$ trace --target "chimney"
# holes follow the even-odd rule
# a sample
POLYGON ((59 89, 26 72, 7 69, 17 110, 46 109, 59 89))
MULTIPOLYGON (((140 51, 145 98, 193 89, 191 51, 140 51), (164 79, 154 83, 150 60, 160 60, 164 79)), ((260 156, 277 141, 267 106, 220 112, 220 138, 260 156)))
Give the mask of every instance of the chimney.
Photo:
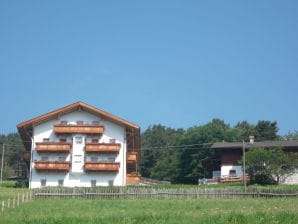
POLYGON ((250 144, 254 144, 254 136, 249 136, 249 142, 250 144))

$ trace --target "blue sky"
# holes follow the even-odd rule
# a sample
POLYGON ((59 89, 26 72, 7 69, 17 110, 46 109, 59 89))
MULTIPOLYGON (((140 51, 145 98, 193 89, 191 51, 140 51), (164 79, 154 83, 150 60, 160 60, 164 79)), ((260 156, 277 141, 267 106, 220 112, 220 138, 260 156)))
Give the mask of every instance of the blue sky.
POLYGON ((242 1, 238 0, 198 1, 35 1, 11 1, 1 0, 0 5, 0 67, 1 89, 0 133, 4 134, 14 132, 18 123, 55 109, 77 101, 82 101, 138 124, 144 130, 150 125, 159 123, 174 128, 206 124, 213 118, 219 118, 232 125, 243 119, 255 124, 259 120, 277 120, 281 135, 298 129, 298 90, 298 1, 280 1, 268 0, 242 1))

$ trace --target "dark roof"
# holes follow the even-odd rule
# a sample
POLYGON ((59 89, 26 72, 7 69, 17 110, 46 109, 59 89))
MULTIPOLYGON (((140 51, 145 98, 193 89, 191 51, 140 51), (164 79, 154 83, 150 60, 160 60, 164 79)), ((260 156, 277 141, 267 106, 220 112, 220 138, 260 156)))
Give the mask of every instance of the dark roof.
MULTIPOLYGON (((263 142, 245 143, 244 142, 245 148, 259 147, 264 148, 278 147, 287 148, 298 148, 298 141, 261 141, 263 142)), ((216 142, 218 143, 214 143, 211 147, 213 149, 242 149, 243 145, 243 143, 241 142, 216 142)))

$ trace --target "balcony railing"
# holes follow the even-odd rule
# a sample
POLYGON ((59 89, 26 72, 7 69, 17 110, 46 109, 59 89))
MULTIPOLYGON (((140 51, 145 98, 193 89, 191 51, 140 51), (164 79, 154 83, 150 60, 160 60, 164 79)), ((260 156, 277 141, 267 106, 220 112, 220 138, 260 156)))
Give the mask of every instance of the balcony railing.
POLYGON ((130 161, 137 161, 138 159, 138 152, 127 152, 127 160, 130 161))
POLYGON ((65 142, 37 142, 35 147, 37 152, 65 152, 69 153, 71 149, 71 143, 65 142))
POLYGON ((85 151, 91 153, 91 152, 104 153, 119 153, 120 147, 121 149, 121 144, 117 143, 86 143, 85 147, 85 151))
POLYGON ((85 162, 84 168, 86 172, 117 172, 119 171, 120 163, 114 162, 85 162))
POLYGON ((73 133, 90 134, 102 134, 104 130, 104 126, 103 125, 93 124, 58 124, 54 125, 54 132, 57 134, 69 134, 73 133))
POLYGON ((70 162, 62 161, 34 161, 34 168, 38 171, 56 171, 65 172, 69 171, 70 167, 70 162))

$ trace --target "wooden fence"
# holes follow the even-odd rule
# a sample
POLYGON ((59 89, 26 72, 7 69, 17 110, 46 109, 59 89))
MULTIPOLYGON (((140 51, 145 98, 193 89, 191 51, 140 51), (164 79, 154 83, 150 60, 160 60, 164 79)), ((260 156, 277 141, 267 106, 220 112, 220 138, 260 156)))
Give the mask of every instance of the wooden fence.
POLYGON ((46 199, 53 198, 58 198, 62 199, 67 198, 94 199, 117 199, 121 198, 126 199, 135 199, 154 198, 158 199, 167 198, 173 199, 178 198, 193 198, 197 199, 202 198, 243 198, 247 197, 251 198, 255 198, 290 197, 298 197, 298 191, 272 190, 263 190, 249 189, 245 192, 244 190, 238 189, 226 189, 201 189, 197 188, 191 189, 159 189, 144 187, 137 187, 133 188, 87 188, 83 189, 79 188, 67 189, 39 189, 33 191, 33 198, 42 198, 46 199))
POLYGON ((263 190, 250 188, 246 192, 241 189, 228 189, 204 188, 206 189, 198 188, 164 188, 138 187, 106 187, 101 188, 45 188, 35 189, 21 194, 17 194, 14 198, 3 200, 1 203, 1 212, 9 208, 15 208, 28 201, 35 199, 71 199, 69 198, 76 199, 144 199, 148 198, 161 199, 165 198, 174 199, 180 199, 191 198, 195 199, 206 198, 261 198, 284 197, 298 197, 298 192, 294 190, 263 190))
POLYGON ((21 194, 19 193, 15 196, 12 198, 4 200, 1 203, 1 212, 4 212, 5 209, 14 208, 15 208, 26 202, 27 202, 33 199, 33 191, 29 191, 21 194))

